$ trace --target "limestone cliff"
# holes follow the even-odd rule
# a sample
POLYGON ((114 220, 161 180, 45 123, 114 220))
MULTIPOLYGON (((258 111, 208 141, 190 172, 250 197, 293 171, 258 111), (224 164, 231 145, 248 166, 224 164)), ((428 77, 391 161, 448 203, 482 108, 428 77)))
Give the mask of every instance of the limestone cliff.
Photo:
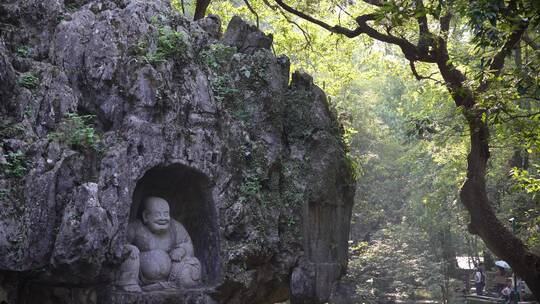
POLYGON ((170 8, 168 1, 150 0, 89 1, 85 0, 7 0, 0 4, 0 300, 9 303, 274 303, 291 298, 295 304, 325 302, 335 281, 346 271, 349 225, 354 187, 339 124, 328 106, 324 93, 304 73, 294 73, 289 80, 289 59, 272 55, 272 39, 235 17, 223 35, 218 17, 211 16, 195 23, 187 20, 170 8), (196 255, 202 263, 204 287, 170 294, 118 294, 110 287, 115 271, 123 258, 127 224, 138 216, 140 199, 146 195, 159 195, 170 200, 172 216, 184 224, 192 238, 196 255))

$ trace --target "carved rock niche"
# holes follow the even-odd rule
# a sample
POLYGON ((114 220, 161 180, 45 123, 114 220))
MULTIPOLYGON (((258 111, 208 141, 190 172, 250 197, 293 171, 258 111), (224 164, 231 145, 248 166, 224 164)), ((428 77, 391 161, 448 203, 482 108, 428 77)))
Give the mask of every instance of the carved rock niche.
POLYGON ((169 166, 155 167, 147 171, 137 183, 133 196, 133 203, 131 207, 130 222, 143 218, 141 202, 144 198, 151 196, 161 197, 168 201, 170 209, 170 216, 181 223, 186 229, 192 239, 195 256, 200 260, 203 285, 213 285, 219 280, 220 272, 219 243, 215 207, 212 197, 211 184, 207 176, 197 170, 181 164, 174 164, 169 166))

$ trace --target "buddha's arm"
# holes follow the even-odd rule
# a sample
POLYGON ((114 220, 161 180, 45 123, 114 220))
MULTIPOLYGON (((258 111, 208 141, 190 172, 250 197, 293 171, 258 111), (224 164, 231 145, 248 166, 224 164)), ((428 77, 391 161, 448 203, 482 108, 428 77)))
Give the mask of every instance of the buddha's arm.
POLYGON ((170 253, 172 260, 177 261, 181 261, 185 257, 194 257, 194 252, 193 245, 190 237, 185 228, 178 222, 173 223, 174 235, 174 243, 172 249, 170 253))

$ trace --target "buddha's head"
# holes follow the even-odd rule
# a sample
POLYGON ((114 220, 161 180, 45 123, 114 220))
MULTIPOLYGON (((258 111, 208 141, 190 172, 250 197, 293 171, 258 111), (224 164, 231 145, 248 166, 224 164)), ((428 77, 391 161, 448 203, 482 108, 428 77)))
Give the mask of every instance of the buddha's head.
POLYGON ((169 205, 165 199, 158 197, 147 197, 143 202, 143 206, 142 219, 143 223, 148 227, 151 232, 158 234, 162 233, 168 230, 170 222, 170 214, 169 205))

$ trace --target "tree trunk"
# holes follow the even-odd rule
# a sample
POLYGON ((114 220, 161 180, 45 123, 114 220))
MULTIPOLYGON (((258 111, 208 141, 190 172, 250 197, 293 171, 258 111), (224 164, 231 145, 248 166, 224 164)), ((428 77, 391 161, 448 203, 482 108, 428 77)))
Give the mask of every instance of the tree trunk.
POLYGON ((206 11, 211 1, 212 0, 197 0, 194 14, 194 20, 198 20, 201 19, 205 17, 206 11))
POLYGON ((471 221, 469 225, 469 231, 480 236, 484 241, 486 245, 495 255, 509 263, 516 273, 523 278, 536 298, 540 300, 540 257, 531 253, 519 238, 513 235, 496 216, 487 196, 486 187, 486 169, 489 156, 489 148, 488 143, 489 133, 487 123, 482 120, 482 112, 471 110, 466 110, 465 115, 469 124, 471 145, 470 152, 468 158, 467 178, 461 189, 460 196, 462 202, 471 215, 471 221))

